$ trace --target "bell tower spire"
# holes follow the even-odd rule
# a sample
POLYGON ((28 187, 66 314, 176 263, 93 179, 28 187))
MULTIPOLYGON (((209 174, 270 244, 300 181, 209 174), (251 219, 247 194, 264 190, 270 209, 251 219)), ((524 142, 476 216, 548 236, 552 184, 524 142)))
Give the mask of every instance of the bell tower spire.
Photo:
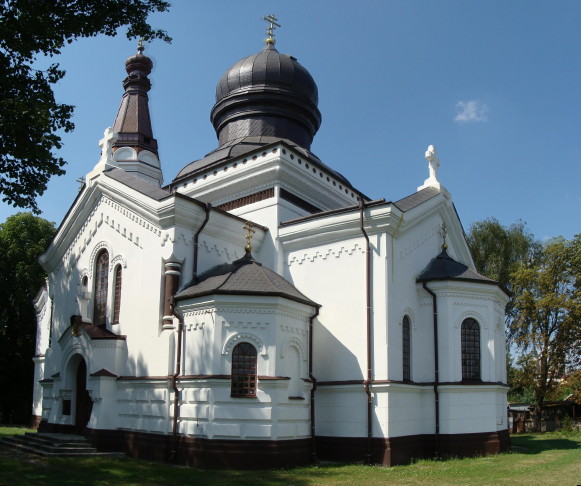
POLYGON ((127 76, 123 81, 124 93, 121 102, 113 127, 113 131, 117 136, 112 146, 112 158, 116 166, 156 185, 161 186, 163 179, 160 165, 157 141, 153 136, 148 101, 148 93, 151 88, 151 83, 148 77, 153 68, 153 63, 150 58, 143 54, 144 49, 143 40, 139 39, 137 53, 126 60, 125 65, 127 76))

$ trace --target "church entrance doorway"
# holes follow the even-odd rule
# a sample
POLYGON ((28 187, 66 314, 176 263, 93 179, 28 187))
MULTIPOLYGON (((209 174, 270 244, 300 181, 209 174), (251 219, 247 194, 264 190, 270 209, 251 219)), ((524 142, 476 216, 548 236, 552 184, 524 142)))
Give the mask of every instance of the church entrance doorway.
POLYGON ((81 359, 77 368, 76 381, 76 396, 75 419, 75 432, 82 435, 85 431, 85 428, 90 418, 93 404, 86 386, 87 382, 87 370, 85 361, 81 359))

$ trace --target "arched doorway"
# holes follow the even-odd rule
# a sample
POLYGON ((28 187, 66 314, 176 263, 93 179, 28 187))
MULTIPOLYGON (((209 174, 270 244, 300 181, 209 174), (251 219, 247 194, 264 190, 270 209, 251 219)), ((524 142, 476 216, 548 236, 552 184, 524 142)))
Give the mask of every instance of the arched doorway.
POLYGON ((77 368, 76 381, 76 395, 75 418, 75 432, 82 435, 85 431, 86 426, 90 418, 93 404, 86 386, 87 382, 87 370, 85 360, 81 359, 77 368))

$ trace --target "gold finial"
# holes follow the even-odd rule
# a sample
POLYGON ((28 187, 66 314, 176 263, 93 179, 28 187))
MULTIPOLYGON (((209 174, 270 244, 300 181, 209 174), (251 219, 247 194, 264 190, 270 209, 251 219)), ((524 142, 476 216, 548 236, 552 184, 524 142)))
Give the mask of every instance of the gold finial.
POLYGON ((251 222, 247 221, 244 226, 244 228, 247 232, 246 237, 247 243, 245 247, 246 254, 247 253, 251 253, 252 249, 251 242, 252 234, 256 232, 253 228, 253 224, 251 222))
POLYGON ((274 32, 275 27, 281 27, 281 25, 277 23, 278 20, 273 13, 264 17, 262 19, 269 23, 269 25, 267 28, 267 33, 268 37, 265 41, 267 45, 275 45, 274 32))
POLYGON ((143 43, 144 39, 142 38, 141 37, 138 41, 138 49, 137 47, 138 54, 142 54, 144 50, 144 45, 143 43))
POLYGON ((442 246, 442 250, 446 250, 448 247, 446 243, 447 229, 445 223, 442 223, 441 232, 441 233, 443 240, 442 246))

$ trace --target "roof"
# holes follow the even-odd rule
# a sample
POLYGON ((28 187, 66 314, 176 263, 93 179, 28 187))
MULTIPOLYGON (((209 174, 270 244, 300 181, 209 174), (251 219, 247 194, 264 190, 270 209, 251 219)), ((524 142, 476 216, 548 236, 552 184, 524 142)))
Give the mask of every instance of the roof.
POLYGON ((90 339, 95 340, 105 340, 109 339, 120 340, 126 340, 126 336, 116 334, 104 328, 90 324, 82 321, 81 326, 85 332, 86 332, 90 339))
MULTIPOLYGON (((357 204, 329 210, 307 215, 281 222, 279 226, 286 226, 300 223, 311 220, 322 218, 329 216, 351 212, 360 211, 361 209, 361 205, 357 204)), ((383 199, 379 199, 377 200, 365 202, 364 209, 385 204, 392 204, 392 203, 383 199)))
POLYGON ((148 150, 158 155, 157 141, 153 137, 147 94, 152 86, 148 77, 152 70, 153 66, 151 59, 141 53, 143 49, 139 49, 137 54, 128 58, 125 63, 127 75, 123 83, 125 90, 113 127, 114 132, 118 132, 118 137, 113 146, 117 148, 124 147, 134 147, 137 151, 148 150))
POLYGON ((103 172, 104 175, 125 185, 155 200, 159 201, 171 195, 170 191, 158 187, 122 169, 112 168, 103 172))
POLYGON ((290 283, 280 275, 264 266, 253 258, 248 252, 244 257, 231 263, 216 266, 196 278, 182 290, 174 296, 175 300, 184 300, 213 294, 234 295, 277 296, 312 306, 319 306, 303 294, 290 283))
POLYGON ((402 211, 405 212, 410 210, 420 205, 424 202, 438 195, 440 192, 439 190, 433 187, 427 187, 395 202, 394 204, 402 211))
POLYGON ((417 278, 417 282, 424 282, 438 280, 453 280, 470 281, 498 285, 497 282, 479 274, 463 264, 451 258, 444 248, 441 253, 430 262, 417 278))
POLYGON ((241 91, 250 89, 256 86, 266 86, 291 92, 295 96, 303 96, 317 106, 318 101, 318 92, 317 85, 308 71, 292 56, 280 53, 269 43, 262 51, 239 60, 226 71, 216 86, 216 98, 217 102, 228 96, 241 91))
POLYGON ((321 161, 316 155, 292 141, 288 139, 270 136, 249 136, 240 138, 227 142, 208 154, 203 158, 192 162, 179 171, 173 182, 175 182, 183 178, 202 172, 233 158, 238 158, 257 150, 264 149, 268 146, 281 142, 300 154, 311 163, 322 169, 331 175, 340 182, 348 187, 353 188, 350 182, 340 173, 332 169, 321 161))

